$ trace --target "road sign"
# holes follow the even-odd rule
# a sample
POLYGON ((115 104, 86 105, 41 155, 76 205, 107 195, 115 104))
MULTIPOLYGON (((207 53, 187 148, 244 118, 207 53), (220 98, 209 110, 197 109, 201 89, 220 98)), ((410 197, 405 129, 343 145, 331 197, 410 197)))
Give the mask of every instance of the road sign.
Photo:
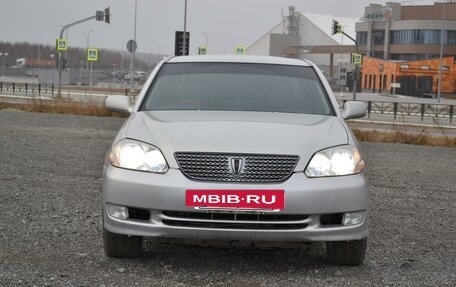
POLYGON ((57 39, 56 40, 56 49, 59 51, 66 51, 68 47, 67 39, 59 38, 57 39))
POLYGON ((391 83, 391 88, 400 88, 401 86, 401 84, 399 83, 391 83))
POLYGON ((129 40, 127 43, 127 50, 131 53, 135 52, 137 48, 137 44, 135 40, 129 40))
POLYGON ((207 53, 207 48, 203 46, 199 46, 201 47, 198 47, 198 55, 206 55, 207 53))
MULTIPOLYGON (((184 36, 183 38, 184 32, 182 31, 176 31, 175 34, 175 55, 178 56, 182 56, 183 54, 182 52, 183 48, 184 36)), ((186 32, 186 40, 185 51, 185 55, 189 55, 190 39, 190 32, 186 32)))
POLYGON ((362 63, 362 54, 354 53, 352 55, 352 63, 356 65, 361 65, 362 63))
POLYGON ((97 61, 98 59, 98 49, 94 48, 89 48, 87 54, 87 60, 90 61, 97 61))
POLYGON ((235 55, 245 55, 246 51, 246 47, 244 46, 236 46, 235 49, 235 55))

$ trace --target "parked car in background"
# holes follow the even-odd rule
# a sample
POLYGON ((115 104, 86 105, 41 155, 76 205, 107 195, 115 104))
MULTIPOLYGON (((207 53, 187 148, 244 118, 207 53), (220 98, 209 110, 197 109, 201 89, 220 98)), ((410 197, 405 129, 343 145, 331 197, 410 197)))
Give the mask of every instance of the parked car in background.
MULTIPOLYGON (((137 81, 145 81, 147 79, 148 75, 146 72, 140 71, 135 71, 134 74, 134 80, 137 81)), ((124 79, 126 80, 130 80, 131 78, 131 73, 125 73, 124 75, 124 79)))
POLYGON ((129 117, 115 138, 104 167, 102 194, 104 244, 106 255, 113 257, 135 257, 141 254, 143 237, 151 237, 235 240, 255 243, 265 241, 279 243, 285 241, 325 241, 327 245, 327 257, 332 263, 356 265, 363 263, 368 235, 368 184, 364 173, 365 163, 358 143, 344 120, 364 116, 367 108, 362 102, 346 102, 342 112, 327 82, 317 67, 309 61, 274 57, 232 56, 189 56, 167 58, 154 68, 134 106, 126 96, 110 96, 105 105, 112 111, 131 113, 129 117))
POLYGON ((115 71, 111 73, 112 78, 115 80, 124 80, 125 78, 125 76, 126 72, 120 71, 115 71))

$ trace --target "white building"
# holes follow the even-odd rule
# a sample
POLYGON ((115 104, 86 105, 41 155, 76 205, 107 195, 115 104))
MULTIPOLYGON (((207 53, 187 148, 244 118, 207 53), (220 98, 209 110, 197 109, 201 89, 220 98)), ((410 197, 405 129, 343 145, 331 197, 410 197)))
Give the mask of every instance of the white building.
MULTIPOLYGON (((357 19, 310 13, 295 12, 293 7, 289 7, 291 13, 259 39, 247 48, 246 53, 252 55, 286 56, 283 52, 284 47, 297 46, 323 46, 346 45, 354 45, 354 42, 341 34, 332 35, 333 20, 338 21, 342 26, 344 32, 353 38, 356 38, 355 27, 355 23, 357 19)), ((309 59, 316 64, 323 67, 330 65, 330 54, 308 54, 302 53, 296 57, 309 59)), ((341 63, 349 63, 350 54, 339 54, 335 53, 332 65, 337 66, 341 63)))

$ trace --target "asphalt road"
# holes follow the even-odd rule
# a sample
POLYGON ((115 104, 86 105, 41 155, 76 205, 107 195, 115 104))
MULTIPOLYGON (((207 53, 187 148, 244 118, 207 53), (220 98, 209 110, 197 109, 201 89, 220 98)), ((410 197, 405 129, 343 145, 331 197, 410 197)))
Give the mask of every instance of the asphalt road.
POLYGON ((456 177, 456 149, 387 144, 364 144, 368 163, 371 188, 371 231, 365 263, 359 267, 344 267, 328 265, 324 260, 324 245, 317 242, 299 250, 253 249, 217 247, 148 242, 147 251, 142 258, 133 260, 110 259, 104 256, 101 236, 100 197, 101 174, 104 155, 123 119, 41 114, 2 110, 0 114, 0 286, 265 286, 456 286, 456 177))

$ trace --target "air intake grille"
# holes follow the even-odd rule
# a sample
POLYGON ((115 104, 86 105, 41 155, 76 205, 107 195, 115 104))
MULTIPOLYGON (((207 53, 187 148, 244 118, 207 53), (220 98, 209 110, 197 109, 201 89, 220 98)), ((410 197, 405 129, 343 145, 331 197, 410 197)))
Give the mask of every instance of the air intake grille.
POLYGON ((265 214, 232 213, 218 212, 188 212, 166 211, 162 211, 162 213, 165 217, 161 220, 165 224, 171 226, 193 228, 207 228, 211 229, 215 228, 220 229, 243 229, 266 230, 282 230, 305 229, 308 225, 309 219, 308 215, 265 214))
POLYGON ((272 155, 250 154, 233 154, 211 153, 181 152, 176 152, 175 157, 180 168, 184 175, 193 180, 225 182, 238 182, 271 183, 285 181, 292 173, 299 160, 299 156, 287 155, 272 155))

